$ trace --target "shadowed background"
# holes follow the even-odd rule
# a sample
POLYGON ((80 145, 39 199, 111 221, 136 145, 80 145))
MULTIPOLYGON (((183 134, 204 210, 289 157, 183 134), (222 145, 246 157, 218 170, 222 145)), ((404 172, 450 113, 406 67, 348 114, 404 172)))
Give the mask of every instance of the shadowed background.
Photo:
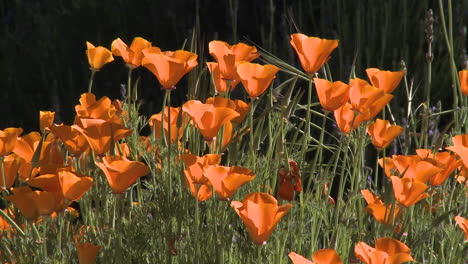
MULTIPOLYGON (((289 1, 285 0, 255 1, 227 0, 182 0, 162 1, 146 0, 124 1, 59 0, 53 1, 9 0, 0 2, 0 85, 2 92, 0 99, 0 129, 11 126, 22 127, 27 131, 38 130, 39 110, 56 111, 56 122, 71 123, 80 94, 86 92, 89 75, 89 69, 85 53, 86 41, 109 48, 112 41, 119 37, 129 45, 136 35, 145 38, 163 50, 170 50, 194 48, 199 57, 199 73, 207 61, 213 61, 207 50, 209 41, 217 39, 234 44, 240 41, 258 45, 285 61, 300 68, 299 63, 289 43, 289 34, 299 32, 307 35, 341 40, 339 47, 333 54, 329 63, 334 80, 348 81, 354 60, 356 76, 366 79, 365 68, 374 67, 389 70, 401 70, 405 64, 409 81, 414 80, 413 87, 422 95, 426 75, 426 14, 429 9, 434 9, 434 33, 432 75, 433 104, 440 100, 443 108, 451 108, 451 81, 448 73, 449 61, 441 27, 440 12, 437 1, 422 0, 418 1, 365 1, 330 0, 314 1, 303 0, 289 1)), ((93 91, 98 98, 105 95, 113 99, 121 98, 121 84, 126 83, 127 71, 121 59, 116 56, 116 61, 105 66, 96 76, 93 91)), ((134 74, 140 77, 139 94, 142 99, 141 114, 150 115, 160 111, 162 98, 158 83, 149 71, 140 67, 134 74)), ((454 19, 455 59, 460 70, 466 60, 466 31, 468 0, 453 1, 454 19)), ((185 100, 187 76, 178 86, 173 96, 174 105, 179 105, 185 100)), ((407 99, 405 90, 400 85, 391 104, 404 105, 407 99)), ((417 104, 423 100, 416 96, 417 104)))

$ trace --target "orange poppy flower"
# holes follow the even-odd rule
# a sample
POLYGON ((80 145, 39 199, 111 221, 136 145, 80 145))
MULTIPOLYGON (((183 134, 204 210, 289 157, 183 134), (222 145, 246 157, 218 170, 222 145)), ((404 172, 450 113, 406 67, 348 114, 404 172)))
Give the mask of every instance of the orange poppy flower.
POLYGON ((81 95, 80 100, 79 99, 80 104, 75 106, 76 116, 75 120, 75 124, 79 124, 79 118, 102 119, 107 121, 111 121, 117 124, 122 124, 121 115, 124 115, 123 111, 120 107, 116 102, 112 102, 108 97, 104 96, 97 100, 94 94, 90 93, 85 93, 81 95))
POLYGON ((256 98, 263 94, 269 86, 274 78, 279 69, 278 67, 269 64, 265 65, 255 64, 256 63, 245 62, 237 66, 237 72, 246 91, 250 98, 256 98))
POLYGON ((352 106, 350 103, 346 102, 344 105, 334 111, 334 115, 336 123, 341 132, 347 134, 358 127, 363 120, 363 115, 357 114, 354 110, 353 112, 352 106))
POLYGON ((212 194, 212 188, 211 184, 208 179, 204 176, 203 172, 203 166, 214 165, 218 165, 221 161, 221 156, 214 154, 208 154, 204 156, 200 157, 192 154, 184 154, 180 156, 183 161, 185 165, 184 175, 185 174, 186 181, 193 196, 197 198, 201 202, 211 198, 212 194))
POLYGON ((403 77, 405 73, 405 71, 399 71, 395 72, 387 71, 380 70, 376 68, 369 68, 365 70, 367 74, 369 79, 373 86, 383 90, 386 93, 392 93, 397 87, 403 77))
POLYGON ((126 158, 122 156, 107 156, 102 158, 103 162, 96 162, 96 165, 100 167, 104 173, 113 192, 117 194, 124 193, 129 187, 135 183, 137 179, 148 174, 149 170, 148 166, 141 162, 137 161, 131 161, 126 158))
POLYGON ((370 105, 369 110, 364 116, 363 119, 366 121, 370 120, 376 117, 387 104, 393 99, 393 94, 383 93, 383 95, 370 105))
POLYGON ((242 123, 247 115, 250 108, 250 103, 245 103, 244 101, 240 100, 232 100, 228 98, 222 97, 210 97, 206 99, 206 104, 211 104, 215 106, 216 107, 227 107, 232 109, 239 113, 239 116, 231 120, 234 123, 238 124, 242 123))
POLYGON ((215 191, 221 200, 228 200, 234 195, 238 188, 255 178, 255 174, 249 169, 237 166, 228 167, 216 165, 208 165, 203 168, 204 172, 204 176, 209 180, 215 191))
POLYGON ((395 197, 399 204, 408 207, 415 204, 421 200, 429 197, 429 193, 424 193, 428 187, 427 185, 421 182, 408 178, 400 178, 396 176, 392 176, 391 178, 394 194, 395 197))
POLYGON ((452 173, 458 166, 458 163, 455 156, 448 152, 440 152, 432 153, 432 151, 427 149, 418 149, 416 151, 418 156, 422 159, 436 166, 442 170, 429 178, 429 184, 432 186, 440 186, 452 173))
POLYGON ((384 92, 382 90, 370 85, 367 81, 357 78, 351 80, 349 93, 350 101, 354 110, 365 116, 367 115, 371 107, 377 100, 383 96, 384 92))
POLYGON ((162 86, 162 88, 170 90, 175 89, 175 85, 179 82, 182 77, 198 65, 197 59, 198 55, 194 53, 182 50, 160 52, 156 52, 152 49, 143 50, 144 55, 141 64, 152 72, 156 77, 162 86))
POLYGON ((226 123, 239 116, 240 116, 238 112, 229 108, 225 107, 216 107, 211 104, 204 104, 197 100, 191 100, 182 105, 182 110, 190 116, 207 142, 211 142, 215 138, 219 131, 222 125, 226 123))
POLYGON ((468 134, 462 134, 464 135, 459 135, 452 137, 453 146, 447 147, 445 148, 447 149, 454 152, 460 157, 463 162, 464 166, 468 168, 468 134))
POLYGON ((70 154, 75 157, 78 157, 84 152, 88 149, 89 145, 85 137, 81 132, 75 129, 71 126, 65 125, 58 125, 52 124, 49 128, 54 135, 61 140, 70 154))
POLYGON ((26 181, 27 184, 32 187, 39 188, 44 191, 51 192, 61 192, 61 187, 58 175, 56 174, 43 174, 26 181))
POLYGON ((379 119, 378 118, 375 122, 369 125, 366 130, 370 137, 371 137, 372 143, 375 147, 379 149, 383 149, 389 146, 392 141, 402 133, 403 129, 401 126, 395 125, 390 125, 390 121, 379 119))
POLYGON ((220 74, 220 78, 226 80, 230 80, 235 83, 239 78, 236 70, 238 65, 241 61, 250 62, 260 56, 257 51, 256 47, 247 45, 243 43, 239 43, 231 46, 227 42, 221 41, 215 41, 209 42, 209 52, 213 58, 214 57, 218 64, 220 74))
POLYGON ((91 243, 88 242, 82 243, 75 241, 75 245, 77 249, 78 257, 79 264, 93 264, 96 262, 96 258, 102 246, 95 245, 91 243))
POLYGON ((0 130, 0 157, 5 156, 11 153, 13 150, 16 144, 18 136, 24 131, 20 128, 7 128, 3 130, 0 130))
POLYGON ((4 188, 7 189, 11 188, 15 182, 18 171, 23 162, 20 157, 15 154, 10 154, 4 158, 3 163, 4 169, 5 183, 4 183, 2 178, 0 175, 0 192, 4 191, 4 188))
POLYGON ((107 49, 107 48, 100 46, 96 47, 92 44, 90 42, 86 42, 87 48, 86 52, 88 60, 90 66, 92 71, 96 72, 98 71, 106 64, 113 61, 114 59, 112 55, 112 52, 107 49))
POLYGON ((241 201, 232 201, 231 205, 239 216, 246 226, 250 236, 254 243, 258 245, 263 245, 269 237, 282 217, 291 209, 292 205, 290 204, 279 206, 277 200, 272 196, 266 193, 261 193, 258 192, 249 194, 241 201))
POLYGON ((455 220, 459 227, 461 228, 465 235, 466 241, 468 241, 468 220, 460 216, 455 216, 455 220))
POLYGON ((280 187, 279 185, 278 195, 283 199, 289 201, 293 201, 294 192, 298 193, 302 191, 302 186, 301 177, 298 165, 294 160, 289 160, 291 171, 287 171, 285 168, 281 168, 278 173, 280 187))
POLYGON ((83 176, 71 171, 64 170, 58 172, 58 177, 60 185, 60 190, 65 198, 70 201, 76 201, 80 199, 92 186, 94 181, 92 177, 83 176))
POLYGON ((114 56, 120 56, 126 63, 129 68, 135 68, 140 66, 143 56, 142 50, 151 47, 152 43, 140 37, 135 37, 129 47, 119 38, 113 41, 111 45, 111 50, 114 56))
POLYGON ((374 194, 370 191, 366 189, 362 190, 361 189, 361 193, 368 205, 364 210, 365 211, 373 215, 376 220, 381 224, 392 225, 400 216, 400 207, 391 208, 394 206, 392 204, 388 205, 385 205, 378 196, 374 194))
POLYGON ((384 168, 385 175, 390 179, 391 176, 396 175, 397 171, 398 172, 395 166, 393 159, 388 157, 383 157, 385 158, 380 158, 378 161, 378 163, 381 168, 384 168))
POLYGON ((294 252, 290 252, 288 255, 291 260, 294 264, 341 264, 343 263, 341 259, 335 250, 331 249, 320 249, 315 252, 312 257, 313 261, 311 261, 300 255, 294 252))
MULTIPOLYGON (((215 62, 207 62, 206 64, 208 69, 212 76, 214 83, 215 88, 217 92, 222 93, 226 92, 227 90, 227 82, 221 77, 221 73, 219 68, 219 64, 215 62)), ((233 91, 240 82, 240 78, 236 71, 236 75, 235 79, 230 80, 229 87, 230 85, 230 91, 233 91)))
POLYGON ((464 95, 468 95, 468 69, 463 70, 459 71, 459 73, 460 87, 463 94, 464 95))
POLYGON ((303 69, 308 74, 314 74, 329 60, 331 52, 338 47, 339 41, 335 40, 322 39, 315 37, 309 37, 301 33, 291 34, 291 39, 290 43, 296 52, 298 56, 303 69))
MULTIPOLYGON (((165 137, 170 139, 172 144, 181 138, 183 133, 183 127, 178 127, 177 124, 179 119, 181 107, 174 108, 176 107, 167 107, 166 105, 164 113, 164 129, 165 137), (169 137, 169 125, 171 129, 171 134, 169 137), (170 112, 170 120, 169 122, 169 110, 170 112)), ((149 125, 154 134, 155 134, 155 138, 161 139, 161 122, 162 112, 152 115, 149 120, 149 125)))
POLYGON ((346 84, 340 81, 337 81, 332 83, 329 81, 324 79, 314 78, 313 80, 316 88, 320 103, 323 109, 333 112, 334 111, 345 104, 349 98, 349 85, 346 84))
POLYGON ((82 127, 75 125, 71 127, 82 133, 88 142, 90 146, 98 156, 102 156, 110 150, 111 137, 113 138, 113 142, 116 143, 121 139, 130 135, 132 130, 126 128, 121 125, 100 119, 81 119, 82 127))
POLYGON ((19 209, 21 213, 26 219, 33 220, 43 215, 49 215, 62 206, 62 200, 60 196, 56 193, 44 191, 33 191, 30 187, 25 186, 21 187, 15 188, 12 189, 13 195, 5 197, 5 199, 11 201, 15 207, 19 209))
POLYGON ((41 131, 45 131, 49 126, 53 124, 55 116, 55 112, 47 111, 40 111, 40 129, 41 131))
POLYGON ((397 240, 387 237, 376 239, 375 248, 372 247, 363 242, 359 242, 354 249, 355 255, 363 262, 367 264, 398 264, 409 261, 415 261, 411 256, 411 252, 410 248, 403 243, 397 240))

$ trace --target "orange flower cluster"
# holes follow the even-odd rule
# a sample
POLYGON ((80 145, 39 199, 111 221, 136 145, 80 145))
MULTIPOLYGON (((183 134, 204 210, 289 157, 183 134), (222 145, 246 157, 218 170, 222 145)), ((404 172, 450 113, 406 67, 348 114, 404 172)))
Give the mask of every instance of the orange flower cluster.
POLYGON ((336 251, 332 249, 320 249, 314 253, 312 257, 313 261, 311 261, 300 255, 294 252, 290 252, 288 255, 291 260, 294 264, 341 264, 343 263, 341 259, 336 251))

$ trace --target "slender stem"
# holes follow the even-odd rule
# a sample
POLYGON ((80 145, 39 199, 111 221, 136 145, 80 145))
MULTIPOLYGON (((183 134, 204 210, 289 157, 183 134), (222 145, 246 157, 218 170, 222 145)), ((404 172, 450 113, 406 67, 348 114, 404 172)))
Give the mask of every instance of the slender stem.
POLYGON ((0 210, 0 214, 4 219, 8 221, 8 223, 14 227, 18 232, 20 235, 25 236, 25 234, 21 228, 2 210, 0 210))
POLYGON ((307 109, 306 114, 305 131, 305 135, 303 138, 301 156, 301 161, 299 162, 303 162, 304 160, 308 142, 310 137, 310 126, 311 112, 310 105, 311 107, 312 95, 312 78, 310 78, 309 81, 307 96, 307 106, 306 104, 307 109))
POLYGON ((253 119, 254 105, 254 101, 255 99, 251 97, 250 99, 251 101, 251 105, 249 110, 249 114, 250 132, 250 151, 251 155, 250 155, 252 170, 255 171, 256 157, 256 155, 254 145, 254 130, 253 119))
POLYGON ((93 82, 95 73, 97 72, 93 70, 91 70, 91 74, 88 87, 88 93, 91 93, 92 91, 93 82))
POLYGON ((318 146, 315 154, 313 162, 311 167, 312 171, 311 176, 308 182, 306 190, 309 190, 312 180, 316 174, 317 170, 317 165, 321 167, 321 161, 323 146, 325 128, 327 117, 330 112, 324 109, 324 113, 322 121, 321 130, 318 146))
MULTIPOLYGON (((168 126, 168 137, 167 142, 168 154, 167 156, 168 160, 167 164, 169 183, 169 192, 170 198, 172 195, 172 184, 171 165, 171 142, 172 138, 171 133, 171 107, 170 109, 171 103, 171 90, 167 89, 169 90, 166 90, 167 101, 168 109, 168 118, 167 122, 168 126)), ((162 126, 164 127, 164 123, 162 126)))

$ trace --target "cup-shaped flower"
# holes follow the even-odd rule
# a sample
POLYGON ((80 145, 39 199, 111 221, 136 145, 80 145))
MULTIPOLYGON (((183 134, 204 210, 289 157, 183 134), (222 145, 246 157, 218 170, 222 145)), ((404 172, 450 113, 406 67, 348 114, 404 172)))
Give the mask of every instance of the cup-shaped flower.
POLYGON ((54 135, 62 141, 66 148, 73 157, 78 157, 90 147, 85 137, 81 132, 75 129, 71 126, 65 125, 58 125, 53 124, 49 128, 54 135))
POLYGON ((455 220, 457 224, 464 233, 465 235, 466 241, 468 241, 468 220, 463 217, 459 216, 455 216, 455 220))
POLYGON ((424 193, 428 187, 427 185, 421 182, 408 178, 400 178, 396 176, 392 176, 391 178, 394 194, 395 197, 399 204, 408 207, 415 204, 421 200, 429 197, 429 193, 424 193))
POLYGON ((60 183, 61 191, 64 197, 65 198, 70 201, 77 201, 91 188, 94 181, 93 178, 87 176, 83 176, 68 170, 58 171, 58 178, 60 183))
POLYGON ((0 157, 5 156, 11 153, 13 150, 16 144, 18 136, 24 131, 20 128, 7 128, 3 130, 0 130, 0 157))
POLYGON ((13 195, 8 196, 4 199, 11 201, 15 207, 19 209, 22 215, 29 220, 33 220, 43 215, 49 215, 57 209, 62 207, 63 201, 60 193, 56 193, 45 191, 33 191, 30 187, 25 186, 21 187, 15 188, 12 189, 13 195))
POLYGON ((189 115, 207 142, 211 142, 215 138, 219 131, 222 125, 241 115, 234 110, 226 107, 217 107, 211 104, 204 104, 197 100, 191 100, 182 105, 182 110, 189 115))
POLYGON ((95 245, 91 243, 87 242, 81 243, 75 241, 75 245, 77 249, 78 257, 79 264, 93 264, 96 262, 96 258, 102 246, 95 245))
POLYGON ((337 40, 333 40, 323 39, 315 37, 309 37, 303 34, 299 33, 291 34, 291 39, 290 43, 296 52, 298 56, 303 69, 308 74, 314 74, 328 61, 333 50, 338 47, 339 41, 337 40))
POLYGON ((140 37, 135 37, 131 43, 130 47, 126 44, 119 38, 114 40, 111 45, 111 50, 114 56, 120 56, 125 62, 129 68, 135 68, 140 66, 142 61, 143 55, 142 51, 147 48, 151 48, 152 43, 140 37))
POLYGON ((393 204, 385 205, 378 196, 374 194, 370 191, 366 189, 363 190, 361 190, 361 193, 368 205, 364 210, 365 211, 373 215, 378 222, 382 224, 391 225, 400 217, 400 208, 398 207, 393 208, 393 204))
POLYGON ((204 176, 209 180, 220 200, 229 200, 241 186, 254 179, 256 175, 249 169, 237 166, 228 167, 216 165, 208 165, 203 168, 204 172, 204 176))
POLYGON ((459 135, 452 137, 453 146, 447 147, 445 148, 456 153, 461 159, 462 160, 465 167, 468 168, 468 134, 462 134, 464 135, 459 135))
POLYGON ((279 70, 279 68, 273 65, 262 65, 254 63, 247 62, 239 64, 237 68, 237 72, 246 91, 250 98, 256 98, 263 94, 269 86, 274 78, 276 74, 279 70))
POLYGON ((234 123, 239 124, 243 122, 250 108, 250 104, 245 102, 241 100, 232 100, 228 98, 222 97, 210 97, 206 99, 206 104, 211 104, 215 106, 216 107, 227 107, 232 109, 239 113, 239 116, 231 120, 234 123))
POLYGON ((341 264, 343 263, 337 252, 333 249, 320 249, 315 252, 312 257, 313 261, 311 261, 300 255, 294 252, 290 252, 288 255, 291 260, 294 264, 341 264))
POLYGON ((383 90, 379 89, 376 87, 370 85, 367 81, 357 78, 351 80, 349 93, 350 101, 354 110, 364 115, 368 112, 371 106, 384 94, 383 90))
POLYGON ((204 156, 200 157, 192 154, 184 154, 180 156, 184 163, 186 168, 184 172, 188 186, 193 196, 202 202, 212 197, 212 186, 210 181, 204 176, 203 172, 203 166, 214 165, 218 165, 221 161, 221 156, 214 154, 208 154, 204 156))
POLYGON ((46 130, 50 126, 53 124, 55 116, 55 112, 47 111, 40 111, 40 129, 42 132, 46 130))
POLYGON ((369 68, 365 70, 367 74, 369 79, 373 86, 383 90, 386 93, 392 93, 398 86, 398 85, 405 74, 405 71, 396 71, 398 72, 386 71, 380 70, 376 68, 369 68))
POLYGON ((269 237, 283 216, 291 209, 292 205, 290 204, 279 206, 277 200, 272 196, 266 193, 255 192, 248 195, 241 201, 232 201, 231 205, 239 216, 246 226, 250 236, 254 243, 258 245, 263 245, 269 237))
POLYGON ((320 103, 323 109, 333 112, 334 111, 345 104, 349 98, 349 85, 346 84, 340 81, 333 82, 333 83, 329 81, 324 79, 314 78, 314 83, 316 88, 320 103))
POLYGON ((334 111, 334 115, 336 123, 341 132, 347 134, 358 127, 363 120, 363 115, 358 114, 357 112, 352 109, 352 105, 350 103, 346 102, 344 105, 334 111))
POLYGON ((112 55, 112 52, 106 48, 101 46, 96 47, 92 44, 90 42, 86 42, 87 48, 86 52, 88 60, 91 70, 95 72, 98 71, 106 64, 113 61, 114 59, 112 55))
POLYGON ((434 174, 429 176, 429 184, 432 186, 440 186, 452 173, 459 165, 456 159, 456 156, 450 153, 445 151, 441 151, 434 153, 428 149, 416 149, 417 154, 423 161, 428 162, 440 169, 440 171, 434 174))
POLYGON ((102 162, 96 162, 96 165, 102 169, 113 192, 113 193, 118 194, 124 193, 129 187, 135 183, 137 179, 148 174, 149 170, 148 166, 141 162, 137 161, 129 161, 126 157, 120 156, 107 156, 102 158, 102 162))
POLYGON ((415 261, 411 256, 411 252, 410 248, 403 243, 397 240, 387 237, 376 239, 375 248, 372 247, 363 242, 359 242, 354 249, 355 255, 363 262, 367 264, 398 264, 409 261, 415 261))
POLYGON ((74 125, 72 127, 82 133, 82 134, 86 139, 88 141, 89 145, 98 156, 104 156, 106 152, 110 151, 111 140, 115 143, 119 140, 130 135, 132 131, 120 125, 112 122, 100 119, 81 119, 82 127, 74 125))
POLYGON ((460 84, 461 91, 465 96, 468 95, 468 69, 464 69, 466 70, 462 70, 458 72, 459 76, 460 84))
POLYGON ((209 52, 213 58, 214 57, 218 64, 220 76, 221 79, 228 80, 232 82, 238 82, 239 78, 236 70, 239 63, 242 61, 250 62, 260 56, 257 51, 256 47, 247 45, 243 43, 239 43, 231 46, 227 42, 215 40, 209 43, 209 52))
POLYGON ((162 113, 155 114, 150 117, 149 122, 150 129, 152 130, 156 138, 161 139, 161 130, 163 126, 166 139, 170 139, 170 142, 173 143, 180 139, 182 136, 183 131, 183 127, 178 127, 178 123, 181 107, 168 107, 166 106, 164 110, 164 120, 162 120, 162 113), (171 134, 169 135, 169 126, 171 131, 170 132, 171 134), (170 115, 170 120, 168 119, 170 115), (164 121, 164 124, 161 123, 164 121))
POLYGON ((237 74, 237 71, 236 74, 235 79, 224 79, 221 77, 221 73, 219 68, 219 64, 216 62, 207 62, 207 67, 213 79, 214 84, 216 91, 220 93, 225 93, 227 90, 229 85, 230 88, 229 91, 233 91, 240 82, 240 78, 237 74))
POLYGON ((377 119, 374 123, 368 125, 367 129, 367 133, 371 137, 372 143, 375 147, 379 149, 383 149, 389 146, 392 141, 402 133, 403 129, 401 126, 395 125, 391 125, 388 120, 377 119))
POLYGON ((281 168, 278 172, 279 179, 279 183, 278 196, 285 200, 289 201, 293 201, 294 192, 298 193, 302 191, 302 184, 301 177, 298 165, 294 160, 289 160, 289 166, 291 170, 289 171, 285 168, 281 168))
POLYGON ((142 60, 141 65, 145 67, 155 75, 163 89, 170 90, 175 89, 175 85, 180 81, 182 77, 198 65, 197 58, 197 54, 182 50, 173 51, 155 52, 153 48, 143 50, 144 56, 142 60))
POLYGON ((0 192, 4 191, 3 186, 6 190, 12 187, 16 179, 17 174, 19 169, 23 162, 21 158, 15 154, 10 154, 4 158, 3 163, 4 169, 5 183, 4 183, 2 178, 0 175, 0 192))
POLYGON ((83 118, 94 119, 102 119, 107 121, 111 121, 117 124, 122 124, 121 114, 124 114, 120 108, 115 106, 117 105, 111 101, 108 97, 104 96, 97 100, 94 94, 90 93, 85 93, 81 95, 80 100, 79 99, 80 104, 75 106, 76 116, 75 120, 75 124, 79 124, 79 119, 83 118))

